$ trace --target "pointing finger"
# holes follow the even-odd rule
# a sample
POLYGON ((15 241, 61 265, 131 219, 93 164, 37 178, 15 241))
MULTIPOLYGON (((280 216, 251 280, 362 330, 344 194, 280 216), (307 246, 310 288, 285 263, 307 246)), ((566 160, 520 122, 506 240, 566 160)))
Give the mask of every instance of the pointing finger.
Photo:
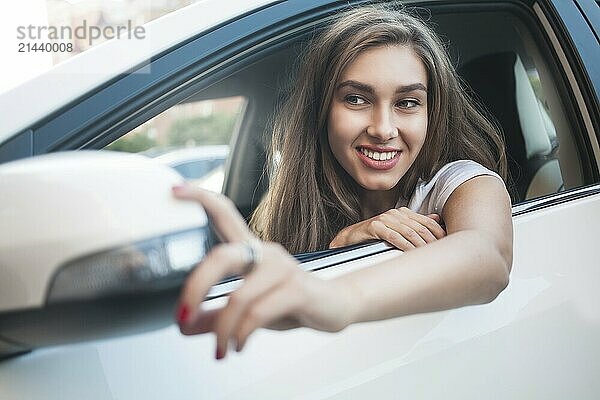
POLYGON ((225 196, 188 185, 179 185, 172 188, 174 196, 180 199, 195 201, 201 204, 210 218, 216 230, 225 241, 245 241, 250 240, 253 236, 247 226, 245 221, 238 211, 233 202, 225 196))

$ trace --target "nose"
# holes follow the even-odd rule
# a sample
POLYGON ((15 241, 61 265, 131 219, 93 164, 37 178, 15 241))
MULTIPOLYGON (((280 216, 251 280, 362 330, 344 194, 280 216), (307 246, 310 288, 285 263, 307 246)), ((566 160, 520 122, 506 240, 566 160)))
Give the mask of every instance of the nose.
POLYGON ((398 130, 394 123, 394 119, 393 110, 391 110, 386 107, 380 107, 373 110, 371 120, 366 132, 370 136, 377 139, 382 142, 386 142, 398 136, 398 130))

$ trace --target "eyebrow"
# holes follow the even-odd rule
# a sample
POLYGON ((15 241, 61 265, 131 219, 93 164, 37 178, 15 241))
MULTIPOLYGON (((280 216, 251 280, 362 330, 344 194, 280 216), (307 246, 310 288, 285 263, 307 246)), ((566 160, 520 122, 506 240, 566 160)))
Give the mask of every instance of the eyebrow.
MULTIPOLYGON (((370 86, 366 84, 356 81, 352 80, 348 80, 341 83, 337 86, 336 90, 339 90, 345 87, 351 87, 356 89, 370 94, 374 94, 375 90, 370 86)), ((417 90, 421 90, 427 93, 427 88, 421 83, 414 83, 407 85, 401 86, 396 89, 395 94, 401 93, 405 93, 417 90)))

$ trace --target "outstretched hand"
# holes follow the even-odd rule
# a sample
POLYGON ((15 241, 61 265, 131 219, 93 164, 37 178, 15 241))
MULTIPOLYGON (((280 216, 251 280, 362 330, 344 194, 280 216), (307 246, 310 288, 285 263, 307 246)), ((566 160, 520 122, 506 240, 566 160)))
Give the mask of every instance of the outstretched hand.
POLYGON ((251 333, 261 327, 273 329, 288 329, 304 326, 326 331, 339 331, 351 323, 351 311, 356 300, 354 295, 340 283, 320 279, 302 270, 295 259, 279 244, 258 242, 233 204, 227 197, 190 186, 177 186, 172 189, 175 197, 184 200, 197 201, 203 206, 218 233, 224 242, 214 247, 188 277, 181 292, 177 317, 182 333, 188 335, 215 332, 217 339, 216 359, 225 357, 230 340, 236 343, 236 351, 241 351, 251 333), (201 304, 211 287, 227 276, 244 274, 248 269, 246 249, 248 241, 256 241, 262 254, 261 261, 252 267, 241 286, 229 296, 227 305, 220 309, 207 311, 201 309, 201 304))
POLYGON ((397 209, 392 209, 361 222, 348 226, 338 233, 330 244, 330 248, 341 247, 374 239, 383 240, 404 251, 420 247, 444 237, 446 233, 440 224, 441 219, 438 214, 421 215, 405 207, 397 209))

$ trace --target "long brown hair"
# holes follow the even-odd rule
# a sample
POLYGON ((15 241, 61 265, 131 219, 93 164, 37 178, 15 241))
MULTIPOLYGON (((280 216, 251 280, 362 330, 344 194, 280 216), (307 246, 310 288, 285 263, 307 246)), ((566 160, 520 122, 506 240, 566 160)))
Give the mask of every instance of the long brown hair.
POLYGON ((506 180, 507 166, 503 141, 498 128, 487 119, 465 91, 440 40, 426 24, 406 11, 380 6, 365 6, 344 12, 314 40, 303 56, 304 62, 299 71, 296 83, 275 118, 270 152, 267 165, 274 166, 267 193, 252 216, 250 224, 255 233, 265 240, 279 242, 291 253, 312 251, 326 248, 335 235, 344 228, 361 220, 358 186, 351 176, 342 168, 333 155, 327 139, 327 120, 335 86, 343 70, 353 62, 361 52, 373 47, 402 45, 411 47, 426 67, 428 75, 428 127, 425 142, 414 163, 399 182, 400 194, 408 200, 419 178, 427 181, 446 163, 460 159, 473 160, 497 172, 506 180))

